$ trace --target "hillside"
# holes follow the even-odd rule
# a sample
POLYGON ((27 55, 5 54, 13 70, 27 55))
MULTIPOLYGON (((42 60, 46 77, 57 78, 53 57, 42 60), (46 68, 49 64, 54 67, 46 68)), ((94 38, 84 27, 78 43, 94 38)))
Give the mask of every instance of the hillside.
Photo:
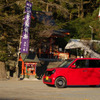
MULTIPOLYGON (((69 30, 70 32, 70 34, 63 38, 58 38, 57 45, 64 47, 69 40, 71 39, 75 39, 94 40, 100 40, 100 18, 98 18, 99 11, 100 7, 99 8, 100 2, 100 0, 31 0, 29 1, 33 3, 32 10, 32 12, 30 28, 29 32, 30 34, 30 39, 29 44, 30 48, 34 48, 35 51, 39 49, 40 46, 41 48, 41 43, 47 42, 46 41, 46 39, 51 36, 53 31, 56 30, 62 29, 69 30), (52 22, 53 22, 53 24, 49 24, 52 22), (42 21, 39 20, 42 19, 42 21), (40 15, 41 13, 41 17, 40 15)), ((9 60, 15 62, 14 65, 9 67, 9 69, 14 69, 17 60, 19 48, 20 46, 20 40, 22 32, 23 27, 23 19, 25 15, 24 10, 25 12, 25 5, 26 1, 24 0, 0 0, 0 60, 1 62, 5 62, 7 64, 7 68, 8 70, 9 60)), ((94 43, 92 47, 92 49, 99 53, 100 53, 100 45, 96 43, 97 44, 94 43)))

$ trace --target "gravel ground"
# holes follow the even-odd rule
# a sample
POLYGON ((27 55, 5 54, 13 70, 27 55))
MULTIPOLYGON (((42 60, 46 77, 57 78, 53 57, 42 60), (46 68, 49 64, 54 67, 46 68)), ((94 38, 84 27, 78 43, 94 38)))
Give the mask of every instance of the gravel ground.
POLYGON ((53 87, 49 87, 44 84, 43 84, 42 80, 24 80, 20 81, 16 80, 10 80, 6 81, 0 81, 0 100, 100 100, 100 87, 88 87, 82 86, 84 87, 77 86, 79 87, 71 86, 67 87, 62 89, 60 89, 53 87))

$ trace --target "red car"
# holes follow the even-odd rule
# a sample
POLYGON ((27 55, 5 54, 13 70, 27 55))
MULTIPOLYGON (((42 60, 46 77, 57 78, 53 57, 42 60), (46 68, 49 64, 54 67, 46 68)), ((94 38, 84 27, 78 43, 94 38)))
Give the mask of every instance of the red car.
POLYGON ((53 68, 47 69, 43 77, 43 83, 49 85, 54 85, 59 88, 63 88, 67 85, 100 85, 100 58, 77 58, 75 59, 70 59, 66 60, 56 68, 53 68))

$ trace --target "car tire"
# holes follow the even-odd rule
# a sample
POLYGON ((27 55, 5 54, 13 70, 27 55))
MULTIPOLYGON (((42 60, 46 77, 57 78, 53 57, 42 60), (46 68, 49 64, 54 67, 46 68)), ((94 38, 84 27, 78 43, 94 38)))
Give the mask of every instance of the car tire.
POLYGON ((63 77, 58 77, 55 81, 55 86, 58 88, 65 88, 66 87, 66 83, 67 83, 65 78, 63 77))

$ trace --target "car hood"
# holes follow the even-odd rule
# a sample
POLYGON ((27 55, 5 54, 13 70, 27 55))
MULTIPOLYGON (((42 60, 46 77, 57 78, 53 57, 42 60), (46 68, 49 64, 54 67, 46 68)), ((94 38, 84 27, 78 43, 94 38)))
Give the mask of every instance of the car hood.
POLYGON ((51 71, 57 68, 50 68, 45 71, 51 71))
POLYGON ((60 69, 58 70, 63 69, 65 68, 63 68, 58 67, 54 68, 50 68, 45 71, 48 71, 57 70, 60 69))

